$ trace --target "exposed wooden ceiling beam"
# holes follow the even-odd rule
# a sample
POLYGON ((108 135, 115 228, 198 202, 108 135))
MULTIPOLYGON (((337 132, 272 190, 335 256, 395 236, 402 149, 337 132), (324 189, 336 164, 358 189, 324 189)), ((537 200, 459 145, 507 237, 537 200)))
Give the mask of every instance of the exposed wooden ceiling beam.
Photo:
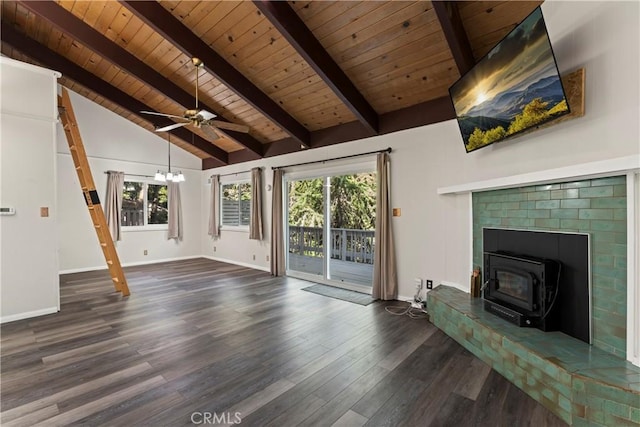
MULTIPOLYGON (((406 129, 418 127, 450 120, 456 117, 452 102, 449 97, 445 96, 419 104, 384 114, 380 116, 380 134, 386 134, 406 129)), ((311 136, 313 148, 327 146, 360 139, 371 137, 371 131, 359 122, 356 121, 312 132, 311 136)), ((268 144, 265 149, 265 157, 271 157, 300 151, 300 145, 290 137, 268 144)), ((229 153, 229 164, 239 163, 246 161, 241 154, 229 153)), ((219 166, 204 158, 203 163, 203 169, 211 169, 219 166)))
MULTIPOLYGON (((21 33, 4 22, 0 29, 2 41, 35 60, 47 68, 61 72, 65 76, 82 85, 104 98, 137 115, 150 122, 156 127, 163 126, 169 124, 167 119, 151 116, 143 116, 138 113, 142 110, 150 110, 149 106, 141 102, 82 68, 76 64, 21 33)), ((220 166, 228 164, 228 153, 213 145, 205 139, 183 127, 169 132, 213 157, 208 159, 208 163, 220 166)))
MULTIPOLYGON (((110 40, 59 5, 52 1, 33 1, 17 0, 21 5, 50 23, 59 30, 82 43, 114 64, 133 75, 146 84, 152 87, 186 108, 192 108, 195 103, 195 97, 188 93, 137 58, 126 50, 110 40)), ((241 145, 254 152, 258 158, 262 156, 263 148, 262 144, 250 135, 236 132, 229 132, 229 136, 241 145)), ((218 120, 227 121, 209 105, 201 104, 204 108, 218 116, 218 120)))
POLYGON ((305 146, 309 145, 309 131, 267 95, 211 48, 156 1, 131 1, 119 0, 134 14, 188 56, 200 58, 204 63, 206 70, 264 115, 305 146))
POLYGON ((433 0, 432 4, 444 33, 445 37, 461 75, 463 75, 475 65, 475 59, 466 33, 455 1, 449 1, 433 0))
POLYGON ((354 114, 362 124, 374 133, 378 133, 379 118, 376 112, 344 72, 332 58, 294 10, 286 1, 276 1, 254 0, 254 4, 269 20, 342 101, 354 114))

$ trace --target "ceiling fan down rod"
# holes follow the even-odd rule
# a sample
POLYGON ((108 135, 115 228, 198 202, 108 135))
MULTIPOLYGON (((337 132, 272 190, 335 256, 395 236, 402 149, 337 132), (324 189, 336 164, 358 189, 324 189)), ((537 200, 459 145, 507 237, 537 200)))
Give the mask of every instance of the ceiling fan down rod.
POLYGON ((203 66, 203 61, 196 57, 192 57, 192 62, 195 67, 196 75, 196 90, 195 97, 196 103, 195 107, 196 115, 199 107, 198 93, 199 91, 199 68, 203 66))
POLYGON ((198 102, 199 83, 199 75, 198 68, 196 65, 196 86, 195 101, 196 99, 195 108, 196 112, 197 112, 199 103, 198 102))

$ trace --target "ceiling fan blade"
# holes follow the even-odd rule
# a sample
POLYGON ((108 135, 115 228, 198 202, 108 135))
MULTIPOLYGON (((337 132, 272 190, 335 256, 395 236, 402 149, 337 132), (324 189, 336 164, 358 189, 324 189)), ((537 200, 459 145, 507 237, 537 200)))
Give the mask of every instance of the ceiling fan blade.
POLYGON ((161 113, 148 111, 140 111, 140 113, 146 114, 159 116, 171 118, 175 118, 185 120, 185 118, 181 116, 172 115, 168 114, 161 113))
POLYGON ((211 127, 207 126, 202 126, 201 128, 212 140, 216 140, 220 138, 219 136, 211 127))
POLYGON ((171 130, 188 125, 189 123, 190 122, 186 122, 184 123, 176 123, 159 128, 156 128, 155 131, 158 132, 162 132, 171 130))
POLYGON ((236 123, 227 122, 216 120, 209 120, 205 123, 212 126, 217 127, 221 129, 225 129, 245 133, 249 133, 249 127, 245 125, 236 124, 236 123))

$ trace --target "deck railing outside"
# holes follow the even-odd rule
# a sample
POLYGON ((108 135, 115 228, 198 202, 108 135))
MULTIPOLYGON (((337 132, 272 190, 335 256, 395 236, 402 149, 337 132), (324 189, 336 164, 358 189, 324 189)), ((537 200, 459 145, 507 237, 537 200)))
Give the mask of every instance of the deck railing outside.
POLYGON ((144 210, 140 209, 121 209, 121 226, 140 226, 144 225, 144 210))
MULTIPOLYGON (((375 230, 363 230, 336 228, 332 228, 330 234, 330 249, 331 259, 367 264, 373 264, 375 244, 374 238, 375 230)), ((319 227, 309 227, 289 225, 289 252, 295 254, 314 257, 322 257, 324 244, 323 239, 323 229, 319 227)))

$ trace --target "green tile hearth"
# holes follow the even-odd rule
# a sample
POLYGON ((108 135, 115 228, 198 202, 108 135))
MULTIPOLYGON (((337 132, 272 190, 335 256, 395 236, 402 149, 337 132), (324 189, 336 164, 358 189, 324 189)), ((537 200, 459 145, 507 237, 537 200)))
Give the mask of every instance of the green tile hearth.
POLYGON ((559 332, 543 332, 534 328, 521 328, 483 310, 482 300, 452 287, 440 285, 429 292, 427 305, 432 323, 442 330, 525 392, 571 425, 640 425, 640 369, 620 357, 559 332))

